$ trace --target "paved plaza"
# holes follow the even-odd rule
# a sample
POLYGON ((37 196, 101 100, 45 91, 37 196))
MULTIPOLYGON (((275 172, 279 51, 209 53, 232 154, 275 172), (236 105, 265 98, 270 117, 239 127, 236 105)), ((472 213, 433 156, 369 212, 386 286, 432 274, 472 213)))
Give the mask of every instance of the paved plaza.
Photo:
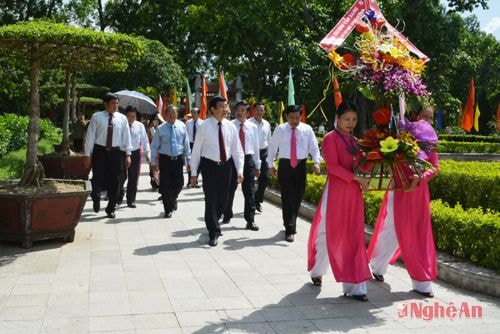
POLYGON ((266 201, 263 213, 255 216, 260 232, 246 231, 243 216, 243 198, 239 187, 235 199, 235 217, 229 225, 223 225, 223 234, 216 248, 207 246, 208 236, 203 219, 204 211, 203 193, 201 189, 182 189, 177 210, 171 219, 163 219, 163 209, 157 193, 152 192, 144 164, 135 210, 120 205, 113 220, 107 219, 103 209, 97 214, 93 213, 90 198, 85 208, 73 243, 66 244, 56 241, 35 242, 32 250, 25 250, 13 243, 0 243, 0 334, 81 333, 165 334, 182 333, 361 333, 500 333, 500 300, 460 289, 438 280, 433 288, 437 298, 425 300, 411 290, 410 280, 404 268, 399 265, 390 268, 385 283, 368 282, 369 302, 363 303, 342 296, 341 284, 335 282, 331 274, 325 278, 321 288, 312 286, 306 268, 306 245, 310 223, 299 218, 295 243, 285 243, 280 208, 266 201), (470 318, 458 317, 479 309, 483 311, 480 319, 469 313, 470 318))

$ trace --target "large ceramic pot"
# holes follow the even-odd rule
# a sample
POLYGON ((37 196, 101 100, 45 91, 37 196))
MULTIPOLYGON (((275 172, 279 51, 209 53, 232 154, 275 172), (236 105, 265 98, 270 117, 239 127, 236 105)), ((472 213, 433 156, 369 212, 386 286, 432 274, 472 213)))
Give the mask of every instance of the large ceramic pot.
POLYGON ((49 154, 38 157, 44 168, 45 176, 50 178, 67 179, 78 179, 87 180, 90 170, 84 166, 84 155, 74 155, 68 156, 49 154))
POLYGON ((81 191, 38 193, 0 193, 0 240, 15 241, 21 241, 23 248, 31 248, 33 241, 48 239, 62 239, 68 242, 72 242, 74 238, 75 228, 79 220, 91 188, 89 181, 65 180, 59 181, 72 184, 82 184, 81 191))

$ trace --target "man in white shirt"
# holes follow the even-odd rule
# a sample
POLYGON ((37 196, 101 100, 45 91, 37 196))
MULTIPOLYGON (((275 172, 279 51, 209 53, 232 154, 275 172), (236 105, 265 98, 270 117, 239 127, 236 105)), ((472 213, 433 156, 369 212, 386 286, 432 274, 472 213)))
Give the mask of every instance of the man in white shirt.
MULTIPOLYGON (((196 136, 197 131, 198 129, 204 121, 200 119, 199 118, 199 108, 192 108, 191 113, 192 118, 190 120, 186 121, 186 128, 188 133, 190 145, 191 150, 192 150, 196 136)), ((191 186, 190 174, 190 170, 188 170, 188 176, 187 187, 191 186)), ((196 184, 194 187, 199 188, 199 185, 196 184)), ((197 170, 199 176, 199 169, 198 171, 197 170)))
POLYGON ((191 181, 192 185, 197 185, 197 171, 199 167, 203 178, 203 189, 205 197, 205 223, 209 233, 209 245, 213 247, 218 244, 218 238, 221 234, 220 226, 218 222, 224 210, 228 200, 229 186, 231 178, 231 163, 235 165, 238 183, 243 182, 243 173, 244 155, 237 130, 224 116, 229 108, 226 99, 217 95, 209 101, 208 107, 213 116, 204 121, 197 132, 197 137, 194 143, 191 158, 191 181))
POLYGON ((254 116, 248 120, 257 125, 258 129, 259 145, 259 151, 261 163, 261 171, 258 177, 258 186, 255 192, 255 203, 257 211, 262 212, 262 205, 264 198, 264 193, 266 188, 268 184, 269 177, 267 160, 268 154, 268 148, 269 142, 271 138, 271 127, 268 121, 263 118, 265 111, 265 105, 261 102, 257 102, 254 106, 254 116))
POLYGON ((125 182, 128 178, 126 196, 127 206, 131 208, 136 208, 135 199, 136 201, 137 186, 140 169, 140 165, 142 158, 142 154, 144 154, 148 163, 150 162, 151 158, 149 141, 147 135, 144 125, 141 122, 137 121, 137 108, 129 106, 124 110, 128 121, 131 139, 132 150, 131 153, 131 164, 129 168, 125 170, 122 176, 118 204, 122 203, 125 194, 124 187, 125 182))
POLYGON ((109 218, 115 218, 115 208, 119 193, 120 179, 124 169, 129 167, 131 163, 131 146, 130 133, 127 118, 118 112, 119 102, 118 96, 112 93, 107 93, 103 99, 106 110, 94 114, 91 119, 87 130, 85 146, 85 158, 84 163, 86 168, 92 168, 93 177, 91 181, 92 185, 92 191, 91 195, 93 202, 93 208, 96 213, 100 211, 100 194, 102 185, 105 184, 108 192, 108 204, 105 212, 109 218))
POLYGON ((305 191, 306 179, 306 161, 310 153, 314 164, 314 171, 316 175, 320 174, 320 162, 321 158, 316 137, 312 128, 307 124, 300 122, 301 105, 292 105, 287 107, 285 111, 287 119, 287 122, 278 126, 274 132, 269 145, 269 152, 268 159, 269 171, 272 176, 276 176, 276 170, 274 166, 274 160, 277 153, 279 158, 278 167, 278 179, 280 186, 282 205, 283 220, 285 229, 285 240, 293 243, 296 232, 296 221, 301 202, 305 191))
MULTIPOLYGON (((241 185, 245 201, 244 204, 244 218, 246 222, 246 228, 258 232, 259 228, 255 223, 255 200, 253 188, 254 179, 260 175, 261 163, 259 152, 259 143, 257 126, 254 123, 247 121, 247 113, 249 105, 246 101, 239 101, 235 107, 236 119, 231 121, 238 131, 239 137, 245 156, 243 174, 244 178, 241 185)), ((224 217, 222 223, 227 224, 233 216, 233 211, 232 209, 237 183, 236 175, 234 175, 231 181, 228 202, 223 215, 224 217)), ((232 174, 235 174, 234 169, 232 174)))

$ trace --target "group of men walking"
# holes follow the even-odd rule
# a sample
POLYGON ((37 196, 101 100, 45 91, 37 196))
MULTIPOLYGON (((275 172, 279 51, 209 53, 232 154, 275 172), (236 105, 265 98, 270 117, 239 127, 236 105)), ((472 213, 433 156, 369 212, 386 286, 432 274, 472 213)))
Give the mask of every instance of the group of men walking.
POLYGON ((261 102, 254 105, 254 117, 248 119, 249 104, 240 100, 235 107, 236 120, 230 121, 225 117, 229 114, 229 105, 225 98, 218 96, 211 99, 208 105, 210 117, 203 121, 198 118, 198 109, 192 109, 192 119, 184 123, 178 119, 177 107, 171 105, 167 106, 166 121, 156 131, 150 146, 143 125, 135 120, 136 110, 127 108, 127 117, 117 112, 119 101, 116 95, 109 93, 104 98, 106 110, 93 115, 88 128, 85 148, 86 164, 93 169, 92 192, 93 208, 96 213, 100 208, 100 192, 104 186, 108 192, 108 204, 105 211, 109 218, 115 218, 115 207, 125 195, 122 189, 127 174, 128 178, 126 197, 128 207, 135 208, 135 198, 141 158, 141 154, 145 154, 154 172, 159 171, 160 179, 159 188, 166 218, 170 218, 177 209, 177 198, 184 184, 183 171, 185 166, 190 176, 187 186, 198 187, 198 174, 202 174, 205 203, 204 219, 209 235, 209 245, 215 247, 221 234, 221 224, 228 224, 233 217, 232 206, 237 185, 241 184, 244 197, 244 216, 247 229, 258 232, 259 228, 255 221, 255 211, 261 212, 265 188, 268 183, 269 173, 278 175, 282 196, 283 219, 285 230, 285 240, 293 243, 296 230, 296 219, 305 189, 306 175, 305 161, 310 154, 314 162, 315 170, 319 174, 320 155, 315 135, 310 126, 300 122, 300 106, 289 106, 286 110, 287 122, 278 126, 272 136, 270 124, 264 119, 265 107, 261 102), (279 165, 277 173, 274 164, 277 156, 279 165), (255 177, 259 185, 254 192, 255 177))

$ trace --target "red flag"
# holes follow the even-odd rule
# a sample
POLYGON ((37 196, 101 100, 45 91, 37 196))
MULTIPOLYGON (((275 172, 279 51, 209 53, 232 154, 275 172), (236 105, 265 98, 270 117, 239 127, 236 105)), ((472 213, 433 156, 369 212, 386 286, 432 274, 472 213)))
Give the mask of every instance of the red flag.
POLYGON ((254 117, 254 109, 255 103, 251 102, 250 105, 249 112, 249 116, 248 116, 249 118, 254 117))
POLYGON ((306 117, 307 111, 306 106, 307 105, 303 104, 301 106, 301 121, 302 123, 306 123, 306 117))
POLYGON ((162 108, 161 113, 161 115, 163 119, 166 119, 166 108, 168 104, 167 98, 166 94, 163 98, 162 108))
POLYGON ((228 101, 227 92, 227 88, 222 70, 219 70, 219 95, 223 97, 228 101))
POLYGON ((335 76, 333 76, 332 85, 333 83, 334 97, 334 102, 336 107, 338 108, 338 107, 342 102, 343 101, 341 93, 339 86, 339 84, 335 76))
POLYGON ((473 127, 474 117, 475 94, 475 91, 473 78, 471 78, 467 102, 464 113, 462 118, 461 127, 468 132, 470 132, 471 128, 473 127))
POLYGON ((496 122, 497 120, 496 130, 500 130, 500 102, 497 106, 497 113, 496 122))
POLYGON ((208 110, 207 103, 207 96, 208 88, 205 79, 204 73, 202 73, 201 82, 201 99, 199 117, 202 119, 206 119, 207 114, 208 110))

